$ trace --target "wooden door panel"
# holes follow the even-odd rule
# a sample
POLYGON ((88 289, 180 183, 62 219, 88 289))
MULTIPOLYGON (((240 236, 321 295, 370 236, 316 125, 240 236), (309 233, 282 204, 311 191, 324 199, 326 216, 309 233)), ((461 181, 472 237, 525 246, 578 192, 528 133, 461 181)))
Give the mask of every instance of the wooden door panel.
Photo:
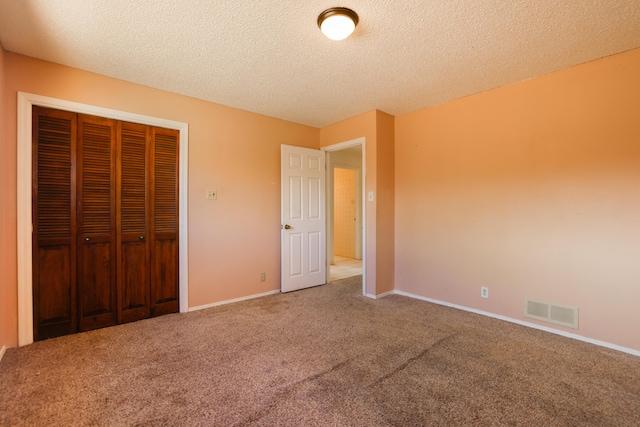
POLYGON ((82 330, 89 330, 113 324, 112 293, 111 284, 113 280, 112 275, 112 246, 110 242, 84 243, 81 270, 82 272, 78 279, 79 284, 82 289, 81 303, 82 317, 82 330))
POLYGON ((120 162, 118 176, 118 250, 119 254, 118 275, 118 321, 124 323, 150 317, 150 283, 148 237, 148 217, 150 198, 148 181, 150 133, 150 127, 131 123, 119 122, 118 141, 120 156, 120 162))
POLYGON ((34 283, 38 284, 38 295, 37 304, 34 304, 34 312, 38 312, 38 322, 35 330, 38 339, 44 339, 72 333, 76 330, 75 290, 71 268, 71 249, 69 244, 47 246, 43 244, 37 248, 37 276, 34 276, 34 283))
POLYGON ((32 190, 33 252, 33 299, 34 341, 77 332, 76 292, 76 216, 74 207, 76 195, 73 179, 75 172, 74 159, 77 131, 76 114, 34 106, 33 111, 33 186, 32 190))
POLYGON ((178 282, 177 265, 176 261, 177 257, 177 242, 175 238, 168 238, 160 239, 156 238, 154 249, 152 288, 152 316, 156 316, 168 313, 174 313, 178 311, 178 282))
POLYGON ((115 197, 116 121, 108 119, 83 115, 78 115, 78 203, 79 242, 78 265, 79 330, 88 330, 116 324, 116 280, 115 197))
POLYGON ((163 314, 177 312, 179 308, 178 255, 178 164, 179 132, 172 130, 157 128, 152 128, 153 201, 150 221, 153 231, 153 245, 151 274, 151 316, 157 316, 163 314))
POLYGON ((121 283, 119 287, 119 296, 121 305, 120 309, 120 318, 119 323, 124 323, 139 320, 150 317, 150 292, 146 242, 137 240, 136 241, 126 242, 122 242, 120 249, 122 256, 120 267, 120 271, 121 283))

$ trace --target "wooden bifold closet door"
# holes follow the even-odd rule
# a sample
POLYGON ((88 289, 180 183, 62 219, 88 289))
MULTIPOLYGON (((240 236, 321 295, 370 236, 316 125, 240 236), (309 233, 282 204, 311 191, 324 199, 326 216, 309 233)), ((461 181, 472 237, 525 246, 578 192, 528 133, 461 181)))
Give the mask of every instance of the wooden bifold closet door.
POLYGON ((33 264, 34 336, 36 340, 109 326, 178 311, 178 147, 179 135, 177 131, 39 107, 33 107, 33 264))

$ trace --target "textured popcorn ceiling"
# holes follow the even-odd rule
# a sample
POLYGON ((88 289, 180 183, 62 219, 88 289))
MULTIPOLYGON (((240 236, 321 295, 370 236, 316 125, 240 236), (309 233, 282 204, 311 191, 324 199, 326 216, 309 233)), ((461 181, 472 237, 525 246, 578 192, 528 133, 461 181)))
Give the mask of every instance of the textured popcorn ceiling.
POLYGON ((640 46, 640 0, 387 0, 307 1, 265 0, 0 0, 0 41, 6 50, 157 88, 320 128, 375 108, 396 115, 534 77, 640 46), (317 29, 316 18, 325 8, 344 5, 358 12, 361 21, 352 37, 340 42, 330 41, 317 29))

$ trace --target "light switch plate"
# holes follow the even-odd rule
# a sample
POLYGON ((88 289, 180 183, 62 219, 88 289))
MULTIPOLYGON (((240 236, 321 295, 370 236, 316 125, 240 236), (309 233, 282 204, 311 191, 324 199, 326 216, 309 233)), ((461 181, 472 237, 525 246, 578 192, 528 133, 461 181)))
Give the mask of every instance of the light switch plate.
POLYGON ((217 200, 217 191, 215 190, 207 190, 206 197, 206 199, 211 200, 217 200))
POLYGON ((368 193, 368 201, 373 202, 374 200, 374 193, 375 192, 371 191, 369 192, 368 193))

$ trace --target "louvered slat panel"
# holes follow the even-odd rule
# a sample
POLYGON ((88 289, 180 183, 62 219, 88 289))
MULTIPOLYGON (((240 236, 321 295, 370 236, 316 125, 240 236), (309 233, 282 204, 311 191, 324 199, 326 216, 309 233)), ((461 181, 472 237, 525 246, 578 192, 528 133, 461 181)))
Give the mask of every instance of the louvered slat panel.
POLYGON ((39 230, 38 237, 42 239, 51 238, 71 238, 71 205, 72 201, 71 176, 72 169, 71 156, 72 125, 71 120, 64 118, 38 115, 37 178, 38 191, 37 202, 37 222, 39 230))
POLYGON ((79 115, 78 166, 78 194, 81 201, 78 217, 81 227, 81 243, 78 255, 78 298, 79 330, 84 331, 116 324, 116 291, 115 198, 116 125, 114 120, 92 116, 79 115))
POLYGON ((121 233, 125 234, 130 233, 144 234, 146 230, 146 172, 145 168, 146 162, 146 131, 123 128, 121 136, 121 233))
POLYGON ((33 106, 33 174, 33 238, 33 303, 34 341, 72 333, 77 330, 76 293, 75 198, 74 178, 75 167, 73 163, 76 144, 76 114, 68 112, 33 106))
POLYGON ((83 143, 82 154, 82 207, 83 221, 82 228, 84 234, 108 234, 111 230, 111 133, 111 127, 92 123, 83 123, 82 138, 83 143))
POLYGON ((155 179, 154 196, 154 225, 156 233, 175 233, 177 229, 177 158, 178 138, 177 134, 155 134, 155 151, 154 174, 155 179))
POLYGON ((119 197, 118 281, 118 323, 125 323, 150 317, 150 287, 148 233, 148 196, 150 192, 146 184, 152 177, 148 177, 147 164, 149 126, 122 122, 119 125, 119 146, 120 150, 119 197))

